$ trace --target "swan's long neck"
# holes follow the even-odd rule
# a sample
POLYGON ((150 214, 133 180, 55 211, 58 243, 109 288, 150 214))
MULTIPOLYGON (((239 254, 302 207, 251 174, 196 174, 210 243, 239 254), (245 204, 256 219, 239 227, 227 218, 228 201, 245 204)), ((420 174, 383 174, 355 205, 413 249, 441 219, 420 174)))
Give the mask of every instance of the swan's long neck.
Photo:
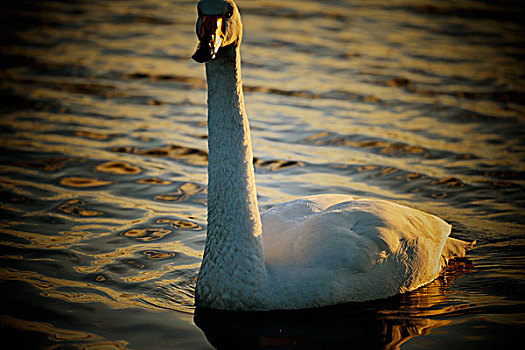
POLYGON ((208 88, 208 145, 209 149, 208 172, 208 217, 207 236, 204 256, 197 283, 196 298, 197 305, 216 308, 235 309, 265 305, 260 299, 267 280, 262 243, 262 226, 257 202, 249 124, 245 111, 240 68, 240 55, 238 46, 233 45, 221 49, 216 58, 206 64, 206 69, 208 88))

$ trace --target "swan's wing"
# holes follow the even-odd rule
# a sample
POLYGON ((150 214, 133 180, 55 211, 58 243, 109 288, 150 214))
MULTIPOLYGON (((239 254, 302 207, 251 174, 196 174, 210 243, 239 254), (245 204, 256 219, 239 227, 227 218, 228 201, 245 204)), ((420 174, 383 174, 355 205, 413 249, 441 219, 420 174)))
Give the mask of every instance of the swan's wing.
POLYGON ((440 257, 451 228, 449 224, 437 217, 417 210, 382 200, 366 199, 340 195, 323 195, 302 198, 275 206, 262 214, 265 262, 270 268, 283 269, 290 267, 330 271, 341 277, 343 283, 355 283, 355 278, 364 278, 368 281, 385 279, 384 284, 388 284, 389 294, 397 293, 416 288, 431 281, 438 275, 440 268, 440 257))

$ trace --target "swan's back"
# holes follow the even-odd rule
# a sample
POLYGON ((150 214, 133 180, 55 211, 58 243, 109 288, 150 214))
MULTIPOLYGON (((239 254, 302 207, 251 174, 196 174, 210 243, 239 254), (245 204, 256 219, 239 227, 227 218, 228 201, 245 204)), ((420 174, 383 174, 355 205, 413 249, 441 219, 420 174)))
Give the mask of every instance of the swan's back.
POLYGON ((302 198, 275 206, 262 214, 264 251, 266 265, 275 280, 279 295, 296 294, 293 300, 303 299, 304 305, 359 301, 381 298, 412 290, 430 282, 438 276, 443 261, 440 257, 452 227, 438 217, 410 208, 381 200, 363 199, 341 195, 322 195, 302 198), (297 299, 297 294, 303 295, 297 299))

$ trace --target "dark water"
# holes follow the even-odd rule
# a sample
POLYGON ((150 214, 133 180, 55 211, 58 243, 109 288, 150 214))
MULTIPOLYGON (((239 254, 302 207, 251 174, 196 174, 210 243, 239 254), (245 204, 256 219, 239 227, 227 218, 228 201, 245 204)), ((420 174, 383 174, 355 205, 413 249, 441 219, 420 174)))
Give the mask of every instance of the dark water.
POLYGON ((468 260, 452 265, 442 277, 418 291, 385 300, 312 311, 247 315, 194 313, 193 292, 205 240, 207 160, 204 67, 189 60, 195 46, 195 1, 77 1, 21 1, 3 6, 0 15, 1 61, 0 178, 0 287, 2 292, 0 330, 22 349, 205 349, 243 344, 243 348, 335 348, 468 349, 493 348, 505 340, 520 341, 525 321, 524 287, 525 199, 525 31, 523 6, 517 1, 247 1, 238 0, 244 16, 243 70, 248 113, 251 119, 259 198, 262 209, 298 196, 332 192, 383 198, 439 215, 454 225, 453 237, 478 241, 468 260))

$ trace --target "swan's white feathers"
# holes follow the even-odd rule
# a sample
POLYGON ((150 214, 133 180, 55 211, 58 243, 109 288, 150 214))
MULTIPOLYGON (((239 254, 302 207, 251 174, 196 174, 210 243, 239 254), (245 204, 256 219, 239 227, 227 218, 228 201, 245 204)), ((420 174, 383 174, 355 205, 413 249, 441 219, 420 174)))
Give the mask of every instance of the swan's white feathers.
MULTIPOLYGON (((226 40, 228 46, 221 47, 216 56, 206 63, 208 94, 208 225, 205 251, 196 286, 195 301, 198 306, 218 309, 247 311, 308 308, 352 301, 360 301, 383 298, 415 289, 432 281, 450 258, 462 256, 471 245, 448 237, 452 227, 440 218, 414 209, 377 199, 364 199, 343 195, 323 195, 306 197, 277 205, 260 215, 257 201, 249 123, 245 112, 241 78, 240 45, 243 25, 236 9, 228 21, 226 40)), ((199 3, 201 13, 222 14, 228 6, 236 7, 232 0, 204 0, 199 3)))
POLYGON ((412 290, 433 280, 441 270, 440 257, 451 228, 446 222, 435 216, 413 209, 382 200, 359 198, 341 195, 322 195, 302 198, 275 206, 262 214, 265 263, 276 286, 281 286, 285 295, 287 290, 300 291, 307 294, 301 298, 315 304, 317 299, 335 298, 330 303, 366 300, 385 297, 412 290))

